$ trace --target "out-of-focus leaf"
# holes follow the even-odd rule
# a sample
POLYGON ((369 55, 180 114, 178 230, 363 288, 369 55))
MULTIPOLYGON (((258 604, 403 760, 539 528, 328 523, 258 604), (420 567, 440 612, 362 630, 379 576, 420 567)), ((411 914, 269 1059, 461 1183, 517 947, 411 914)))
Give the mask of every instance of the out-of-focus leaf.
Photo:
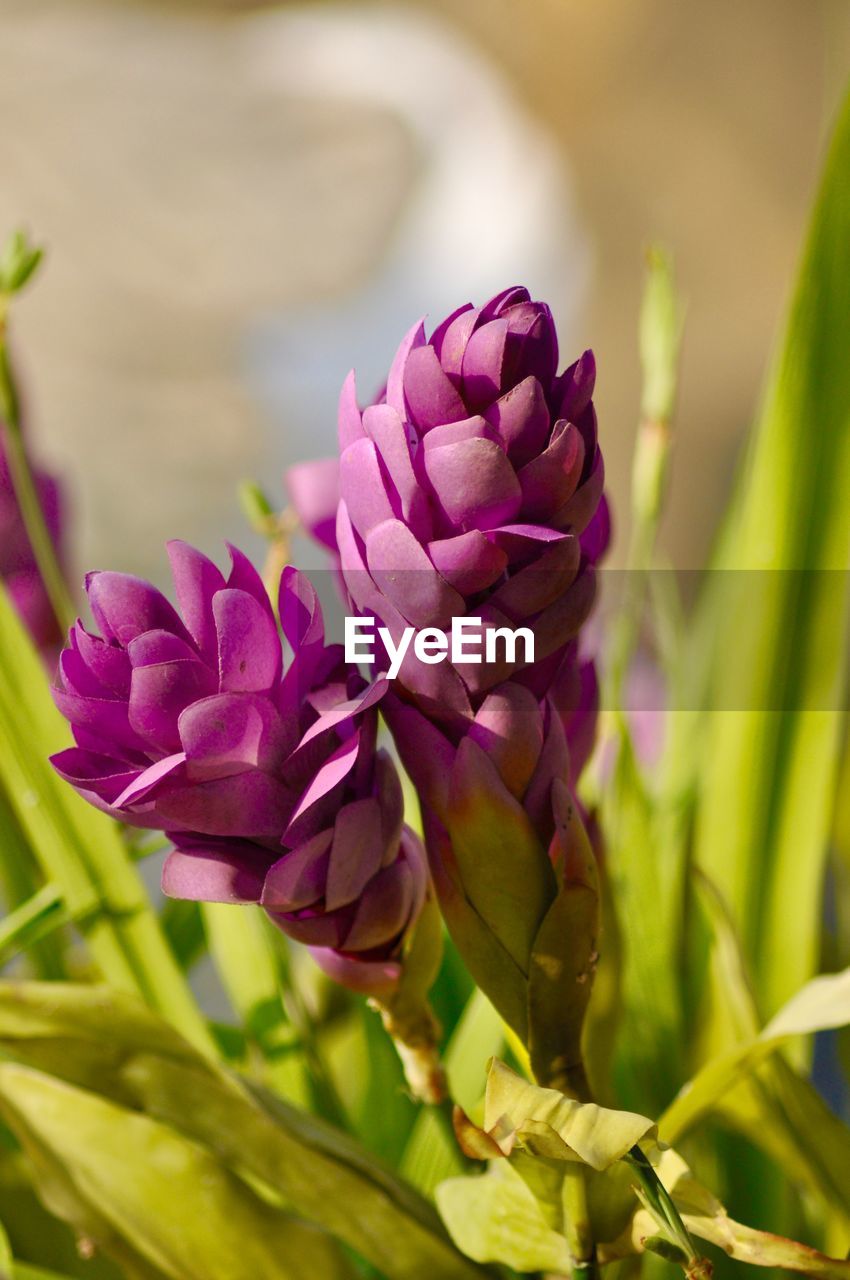
POLYGON ((62 1274, 54 1270, 50 1270, 24 1263, 16 1262, 13 1268, 13 1280, 73 1280, 66 1274, 62 1274))
POLYGON ((61 1076, 74 1041, 79 1052, 73 1066, 78 1082, 140 1109, 146 1116, 184 1135, 216 1157, 219 1163, 252 1184, 264 1187, 269 1198, 282 1200, 302 1217, 323 1227, 376 1266, 390 1280, 474 1280, 482 1273, 453 1248, 430 1204, 346 1136, 318 1120, 259 1090, 251 1091, 196 1051, 160 1019, 127 995, 65 984, 0 984, 0 1044, 24 1062, 33 1051, 52 1055, 52 1070, 61 1076), (74 1025, 81 1029, 75 1042, 74 1025))
POLYGON ((12 1280, 12 1266, 13 1262, 11 1249, 8 1238, 2 1223, 0 1221, 0 1280, 12 1280))
POLYGON ((331 1240, 316 1230, 295 1221, 254 1194, 243 1181, 225 1169, 206 1150, 156 1121, 25 1067, 0 1063, 0 1108, 36 1169, 39 1190, 52 1210, 98 1242, 104 1223, 109 1234, 102 1247, 113 1252, 116 1239, 124 1242, 144 1260, 174 1280, 195 1280, 199 1273, 209 1280, 252 1280, 259 1275, 311 1279, 317 1275, 339 1278, 352 1274, 331 1240))
POLYGON ((65 1274, 24 1263, 15 1262, 12 1273, 13 1280, 73 1280, 65 1274))
POLYGON ((665 1142, 675 1142, 707 1112, 713 1109, 743 1074, 767 1059, 781 1043, 794 1037, 850 1024, 850 968, 837 975, 824 975, 814 979, 792 998, 757 1037, 744 1042, 709 1062, 683 1089, 659 1122, 659 1131, 665 1142))
POLYGON ((717 1112, 765 1153, 776 1167, 780 1167, 790 1183, 806 1187, 840 1217, 845 1232, 850 1233, 850 1129, 831 1111, 813 1086, 778 1055, 757 1071, 753 1079, 741 1082, 721 1099, 717 1112))
MULTIPOLYGON (((476 989, 470 997, 465 1010, 446 1048, 444 1061, 449 1081, 450 1096, 466 1111, 471 1111, 483 1094, 486 1062, 501 1052, 504 1044, 504 1026, 497 1012, 481 991, 476 989)), ((423 1194, 430 1195, 441 1181, 463 1171, 463 1160, 456 1141, 432 1110, 423 1108, 419 1114, 402 1159, 401 1171, 423 1194)))
POLYGON ((837 772, 848 646, 848 564, 850 560, 850 505, 847 501, 847 478, 850 473, 850 368, 846 348, 850 312, 850 98, 837 122, 786 328, 714 573, 711 708, 699 740, 703 745, 695 856, 729 898, 765 1011, 770 1014, 815 972, 818 956, 822 885, 837 772))
POLYGON ((622 1018, 615 1061, 618 1098, 628 1106, 645 1106, 656 1113, 671 1099, 682 1076, 682 1006, 678 949, 680 944, 684 897, 681 848, 658 838, 655 803, 641 775, 631 741, 624 735, 620 741, 614 775, 603 794, 603 829, 612 854, 607 870, 618 920, 619 944, 622 948, 621 993, 622 1018))
POLYGON ((307 1104, 311 1095, 303 1056, 292 1044, 297 1038, 284 1013, 279 971, 270 935, 270 926, 261 911, 236 909, 227 904, 203 904, 201 912, 208 945, 222 984, 242 1024, 259 1066, 258 1077, 293 1102, 307 1104))
POLYGON ((68 729, 52 702, 42 666, 4 590, 0 587, 0 789, 6 794, 18 823, 40 863, 45 878, 61 890, 67 911, 74 919, 103 975, 116 987, 137 992, 199 1044, 212 1049, 206 1026, 168 947, 137 872, 128 855, 115 823, 82 800, 53 772, 47 757, 68 742, 68 729))
POLYGON ((656 1127, 652 1121, 635 1113, 606 1109, 591 1103, 579 1103, 556 1090, 543 1088, 529 1083, 495 1059, 490 1068, 485 1095, 484 1131, 507 1156, 517 1145, 530 1153, 551 1159, 582 1162, 597 1170, 604 1170, 618 1161, 637 1143, 655 1136, 656 1127))
MULTIPOLYGON (((3 783, 0 779, 0 887, 6 908, 11 910, 31 899, 43 885, 43 879, 28 841, 5 794, 3 783)), ((64 949, 54 936, 30 943, 28 956, 33 976, 45 979, 59 979, 65 976, 64 949)))
POLYGON ((0 923, 0 967, 18 952, 39 940, 66 921, 61 892, 55 886, 47 885, 35 893, 32 897, 9 913, 0 923))
POLYGON ((521 1178, 505 1162, 501 1162, 481 1177, 452 1178, 441 1183, 435 1191, 438 1207, 453 1240, 466 1255, 481 1263, 496 1262, 505 1264, 522 1273, 538 1271, 565 1274, 571 1271, 571 1261, 565 1237, 548 1224, 539 1203, 521 1178))
POLYGON ((199 902, 169 898, 164 901, 160 914, 160 920, 163 932, 177 962, 184 972, 188 972, 204 952, 205 938, 199 902))

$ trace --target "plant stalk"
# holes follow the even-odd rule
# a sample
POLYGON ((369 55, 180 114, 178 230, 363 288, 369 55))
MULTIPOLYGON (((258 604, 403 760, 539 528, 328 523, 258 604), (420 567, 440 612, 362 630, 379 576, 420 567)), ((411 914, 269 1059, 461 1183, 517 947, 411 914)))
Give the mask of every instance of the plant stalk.
POLYGON ((10 294, 0 292, 0 411, 5 422, 5 443, 11 481, 34 557, 57 622, 64 631, 72 625, 76 614, 44 515, 22 436, 19 399, 9 356, 7 336, 10 294))

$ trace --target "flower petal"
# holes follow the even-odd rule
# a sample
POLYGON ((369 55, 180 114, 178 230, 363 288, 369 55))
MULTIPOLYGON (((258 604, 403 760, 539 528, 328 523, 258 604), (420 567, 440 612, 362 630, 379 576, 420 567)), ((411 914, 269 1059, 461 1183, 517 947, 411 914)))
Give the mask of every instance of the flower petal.
POLYGON ((272 614, 250 594, 242 590, 228 588, 217 593, 212 603, 218 636, 219 687, 223 692, 269 692, 280 678, 282 663, 281 644, 272 614))
POLYGON ((190 637, 174 608, 162 593, 149 583, 132 575, 108 571, 87 574, 86 590, 94 618, 105 639, 116 640, 125 647, 137 636, 148 630, 161 629, 170 631, 188 641, 190 637))
POLYGON ((434 449, 424 456, 424 467, 437 501, 449 520, 463 529, 474 528, 485 529, 511 521, 519 513, 522 502, 522 493, 518 479, 506 455, 499 445, 484 439, 471 439, 434 449))
POLYGON ((168 856, 163 867, 161 882, 162 892, 168 896, 196 901, 231 903, 255 903, 259 901, 266 867, 266 852, 248 844, 228 845, 193 841, 183 849, 177 848, 168 856))
POLYGON ((468 416, 468 412, 458 392, 443 370, 433 346, 423 345, 411 351, 406 361, 403 378, 404 395, 410 416, 422 434, 440 424, 458 421, 468 416))
POLYGON ((216 635, 212 607, 212 596, 225 586, 224 577, 215 564, 200 552, 182 540, 172 540, 166 545, 178 600, 184 621, 202 657, 209 663, 214 664, 216 659, 216 635))

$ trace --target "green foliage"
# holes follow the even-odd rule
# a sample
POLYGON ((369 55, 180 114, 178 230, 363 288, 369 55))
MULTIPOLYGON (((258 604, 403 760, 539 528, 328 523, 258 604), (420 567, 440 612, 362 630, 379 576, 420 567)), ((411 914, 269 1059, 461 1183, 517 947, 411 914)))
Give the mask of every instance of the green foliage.
MULTIPOLYGON (((280 1232, 293 1229, 284 1207, 331 1234, 375 1265, 390 1280, 424 1280, 435 1273, 450 1280, 473 1280, 479 1271, 452 1248, 430 1206, 346 1136, 280 1100, 248 1090, 135 1000, 106 988, 47 984, 0 985, 0 1043, 17 1061, 0 1067, 0 1109, 34 1163, 40 1193, 54 1210, 127 1266, 164 1269, 165 1275, 190 1275, 197 1242, 188 1235, 181 1243, 179 1224, 191 1216, 186 1203, 195 1204, 199 1231, 213 1243, 220 1224, 231 1215, 244 1225, 275 1208, 280 1232), (146 1203, 163 1215, 161 1239, 137 1225, 146 1203), (151 1180, 151 1164, 173 1171, 151 1180), (175 1196, 171 1180, 185 1176, 182 1192, 175 1196), (123 1166, 121 1178, 109 1166, 113 1159, 123 1166), (112 1180, 126 1184, 110 1192, 112 1180)), ((237 1271, 231 1254, 229 1280, 264 1274, 247 1255, 237 1271)), ((320 1245, 312 1234, 303 1236, 313 1253, 320 1245)))

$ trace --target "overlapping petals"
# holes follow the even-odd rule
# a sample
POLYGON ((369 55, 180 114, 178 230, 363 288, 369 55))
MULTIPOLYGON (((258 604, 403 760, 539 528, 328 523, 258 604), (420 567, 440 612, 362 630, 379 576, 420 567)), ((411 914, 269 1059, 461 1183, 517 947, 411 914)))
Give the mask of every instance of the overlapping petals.
POLYGON ((53 758, 55 769, 92 803, 130 824, 166 830, 175 846, 163 869, 163 888, 171 895, 211 901, 260 903, 289 935, 314 947, 321 962, 355 986, 370 990, 391 985, 400 972, 396 952, 424 902, 427 884, 424 855, 418 840, 402 823, 401 789, 390 759, 375 752, 376 706, 385 691, 383 680, 369 686, 343 662, 341 647, 326 644, 320 606, 310 583, 293 569, 283 570, 277 611, 291 658, 285 666, 277 619, 259 574, 239 551, 230 547, 231 569, 227 579, 207 557, 180 541, 168 547, 179 611, 153 585, 126 574, 101 572, 89 575, 85 586, 97 631, 76 622, 60 660, 54 700, 72 725, 77 745, 53 758))
MULTIPOLYGON (((549 308, 517 288, 504 291, 479 308, 465 305, 442 322, 428 339, 421 323, 408 332, 395 357, 381 402, 359 411, 353 375, 345 382, 340 405, 339 501, 336 530, 338 552, 348 592, 356 609, 379 618, 396 640, 406 625, 445 627, 453 617, 482 617, 488 627, 527 626, 535 633, 535 662, 561 654, 587 615, 593 599, 592 566, 606 540, 599 512, 604 476, 592 397, 596 368, 590 351, 559 375, 557 337, 549 308)), ((486 693, 522 666, 522 655, 511 666, 443 666, 426 670, 421 663, 407 663, 399 678, 413 698, 426 697, 434 715, 441 705, 470 718, 486 693)), ((306 469, 289 480, 291 493, 311 529, 328 541, 329 473, 306 469), (304 502, 305 487, 313 494, 313 504, 304 502)))

